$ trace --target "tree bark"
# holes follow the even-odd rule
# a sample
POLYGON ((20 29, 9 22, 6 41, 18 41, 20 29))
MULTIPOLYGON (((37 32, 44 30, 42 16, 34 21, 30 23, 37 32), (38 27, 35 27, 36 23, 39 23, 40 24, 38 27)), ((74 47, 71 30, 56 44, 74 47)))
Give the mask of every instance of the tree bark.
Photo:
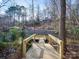
POLYGON ((64 45, 64 55, 66 52, 66 31, 65 26, 66 14, 66 0, 60 0, 61 4, 60 2, 61 6, 61 17, 60 21, 59 25, 60 23, 59 28, 59 37, 62 41, 63 39, 64 45))

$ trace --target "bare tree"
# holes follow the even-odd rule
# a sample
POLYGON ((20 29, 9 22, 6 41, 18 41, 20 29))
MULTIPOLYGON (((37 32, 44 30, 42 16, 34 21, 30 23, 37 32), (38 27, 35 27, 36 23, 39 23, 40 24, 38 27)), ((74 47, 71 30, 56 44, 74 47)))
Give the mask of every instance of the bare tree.
POLYGON ((0 8, 4 6, 6 6, 4 5, 10 1, 11 0, 2 0, 2 3, 0 3, 0 8))
POLYGON ((60 24, 59 28, 60 26, 59 31, 59 35, 60 39, 62 39, 64 43, 64 55, 66 52, 66 33, 65 26, 66 14, 66 0, 60 0, 61 2, 61 15, 60 24))
POLYGON ((32 0, 32 18, 34 21, 34 0, 32 0))
POLYGON ((38 4, 37 9, 38 9, 37 12, 37 18, 36 19, 38 25, 40 22, 40 8, 38 4))

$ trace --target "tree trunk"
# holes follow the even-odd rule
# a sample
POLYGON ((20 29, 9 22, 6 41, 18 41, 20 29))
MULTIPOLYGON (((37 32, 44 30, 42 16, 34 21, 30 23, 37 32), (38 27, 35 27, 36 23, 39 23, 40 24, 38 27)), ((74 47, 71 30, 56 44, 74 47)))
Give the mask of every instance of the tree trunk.
POLYGON ((60 25, 59 32, 59 36, 62 41, 63 39, 64 45, 64 55, 66 52, 66 33, 65 26, 66 14, 66 0, 60 0, 61 2, 61 16, 60 23, 59 27, 60 25))

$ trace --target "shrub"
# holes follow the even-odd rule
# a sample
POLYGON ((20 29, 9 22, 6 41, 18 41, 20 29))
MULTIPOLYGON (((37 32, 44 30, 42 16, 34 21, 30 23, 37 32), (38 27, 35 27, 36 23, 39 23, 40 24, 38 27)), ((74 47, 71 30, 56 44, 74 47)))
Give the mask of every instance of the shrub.
POLYGON ((14 40, 19 39, 20 36, 21 38, 21 34, 22 30, 20 29, 15 28, 11 28, 9 32, 13 33, 12 34, 12 39, 14 40))
POLYGON ((79 28, 74 28, 76 29, 72 29, 71 32, 73 34, 75 38, 75 39, 79 39, 79 28))
POLYGON ((8 43, 4 42, 0 42, 0 51, 1 51, 8 46, 8 43))

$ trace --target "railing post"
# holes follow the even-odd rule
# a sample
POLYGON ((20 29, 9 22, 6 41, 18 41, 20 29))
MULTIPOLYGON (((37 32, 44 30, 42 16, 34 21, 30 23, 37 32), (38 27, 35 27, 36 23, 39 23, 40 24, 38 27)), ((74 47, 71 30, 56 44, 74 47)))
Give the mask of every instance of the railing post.
POLYGON ((60 49, 59 47, 60 51, 60 59, 63 59, 64 49, 63 50, 64 45, 63 47, 63 41, 61 41, 60 44, 60 49))
POLYGON ((27 42, 23 41, 23 57, 27 56, 26 55, 26 43, 27 42))
POLYGON ((51 41, 49 36, 47 36, 47 38, 49 42, 50 45, 51 43, 51 41))

